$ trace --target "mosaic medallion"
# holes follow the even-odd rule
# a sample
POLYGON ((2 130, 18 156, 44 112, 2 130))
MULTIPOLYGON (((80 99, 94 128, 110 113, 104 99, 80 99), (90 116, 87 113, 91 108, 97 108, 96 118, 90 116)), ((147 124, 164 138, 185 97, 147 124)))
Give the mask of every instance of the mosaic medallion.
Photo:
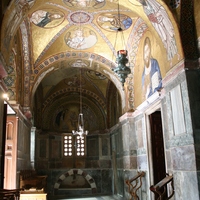
POLYGON ((89 14, 89 13, 82 11, 78 11, 71 13, 68 17, 69 22, 70 22, 74 24, 86 24, 91 23, 93 19, 92 15, 89 14))
POLYGON ((73 29, 66 33, 65 37, 65 41, 66 45, 70 47, 70 48, 77 49, 87 49, 93 46, 97 41, 97 37, 95 32, 91 29, 84 27, 80 29, 80 27, 77 27, 73 29))
POLYGON ((98 25, 102 28, 108 31, 115 31, 119 29, 117 28, 122 28, 122 30, 125 30, 129 28, 132 24, 132 20, 129 16, 122 14, 120 14, 120 19, 119 21, 119 17, 117 13, 112 14, 110 13, 105 13, 107 14, 103 14, 99 15, 98 19, 97 20, 98 25))
POLYGON ((61 11, 52 9, 47 9, 43 10, 38 10, 31 14, 30 21, 37 26, 43 28, 52 28, 61 24, 64 20, 64 15, 61 11))

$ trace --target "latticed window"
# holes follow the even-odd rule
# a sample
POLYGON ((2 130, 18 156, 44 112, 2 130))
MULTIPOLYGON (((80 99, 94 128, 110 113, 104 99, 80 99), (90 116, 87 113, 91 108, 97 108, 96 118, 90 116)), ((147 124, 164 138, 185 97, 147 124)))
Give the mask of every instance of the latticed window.
POLYGON ((72 156, 73 154, 73 139, 72 135, 65 135, 64 138, 63 142, 64 142, 63 146, 64 144, 64 156, 72 156))
POLYGON ((63 137, 63 153, 64 157, 77 156, 85 156, 86 152, 86 141, 85 137, 82 137, 82 138, 79 136, 78 135, 74 136, 71 134, 65 134, 63 137))
POLYGON ((75 136, 76 138, 76 155, 79 156, 84 156, 85 154, 85 137, 81 138, 80 136, 75 136))

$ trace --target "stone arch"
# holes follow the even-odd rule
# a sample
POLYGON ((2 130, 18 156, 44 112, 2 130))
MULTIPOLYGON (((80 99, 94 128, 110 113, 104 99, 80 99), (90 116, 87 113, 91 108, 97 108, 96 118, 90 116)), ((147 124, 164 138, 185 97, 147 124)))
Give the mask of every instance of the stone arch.
POLYGON ((82 170, 80 169, 70 169, 70 170, 60 176, 57 181, 54 185, 54 190, 58 190, 61 184, 68 176, 79 175, 83 176, 90 186, 91 188, 92 193, 96 193, 97 191, 96 183, 95 182, 93 178, 88 174, 82 170))

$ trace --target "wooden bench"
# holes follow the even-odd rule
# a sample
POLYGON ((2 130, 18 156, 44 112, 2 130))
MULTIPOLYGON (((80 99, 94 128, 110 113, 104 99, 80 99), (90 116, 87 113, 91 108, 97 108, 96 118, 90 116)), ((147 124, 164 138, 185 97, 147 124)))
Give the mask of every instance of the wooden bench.
POLYGON ((138 172, 138 174, 131 179, 130 180, 126 180, 126 184, 127 184, 129 189, 129 193, 131 196, 130 200, 132 200, 132 198, 135 200, 139 200, 139 198, 137 194, 137 192, 142 185, 142 177, 146 176, 145 175, 145 172, 141 171, 143 172, 138 172), (138 186, 138 181, 139 183, 138 179, 140 180, 140 184, 138 186), (134 185, 131 183, 134 182, 134 185))
POLYGON ((20 188, 23 188, 25 190, 29 190, 27 189, 34 188, 39 190, 44 189, 45 191, 46 187, 46 180, 47 176, 41 176, 37 175, 36 171, 34 170, 21 170, 20 173, 20 188))
POLYGON ((4 200, 19 200, 20 198, 20 193, 21 189, 0 189, 0 199, 2 200, 6 199, 4 200))
POLYGON ((174 194, 173 176, 174 175, 169 176, 167 173, 167 176, 155 185, 151 186, 150 189, 156 196, 158 196, 157 200, 167 200, 171 198, 174 194), (168 196, 167 191, 168 188, 167 187, 168 183, 171 183, 171 187, 172 191, 171 195, 168 196))

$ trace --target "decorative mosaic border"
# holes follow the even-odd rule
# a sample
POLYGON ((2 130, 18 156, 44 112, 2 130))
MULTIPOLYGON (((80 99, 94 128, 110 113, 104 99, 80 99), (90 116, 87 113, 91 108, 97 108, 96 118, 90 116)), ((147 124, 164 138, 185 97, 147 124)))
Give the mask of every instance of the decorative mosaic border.
POLYGON ((16 86, 17 88, 16 81, 16 70, 15 57, 14 52, 11 52, 10 58, 9 60, 9 64, 7 68, 7 73, 8 75, 3 78, 4 82, 8 89, 9 100, 16 100, 16 86))
POLYGON ((145 23, 141 18, 138 18, 138 19, 135 24, 134 28, 132 30, 128 40, 128 51, 130 52, 129 55, 130 65, 132 73, 129 75, 126 81, 128 85, 128 97, 129 107, 130 109, 134 109, 134 97, 135 99, 134 92, 134 68, 136 60, 136 58, 140 41, 142 37, 148 29, 148 27, 145 23))
POLYGON ((71 58, 87 59, 96 61, 101 63, 105 65, 111 67, 109 68, 114 68, 115 66, 115 64, 104 57, 101 56, 97 54, 86 52, 73 52, 69 51, 67 52, 58 54, 48 58, 48 59, 44 61, 36 67, 35 66, 34 73, 35 75, 39 74, 41 70, 52 65, 52 64, 61 60, 65 60, 71 58))
POLYGON ((29 106, 30 104, 30 98, 29 96, 30 92, 29 87, 30 89, 30 73, 31 69, 30 62, 29 46, 28 37, 28 32, 27 27, 24 21, 20 26, 21 33, 22 35, 23 50, 24 68, 24 99, 24 106, 29 106))

